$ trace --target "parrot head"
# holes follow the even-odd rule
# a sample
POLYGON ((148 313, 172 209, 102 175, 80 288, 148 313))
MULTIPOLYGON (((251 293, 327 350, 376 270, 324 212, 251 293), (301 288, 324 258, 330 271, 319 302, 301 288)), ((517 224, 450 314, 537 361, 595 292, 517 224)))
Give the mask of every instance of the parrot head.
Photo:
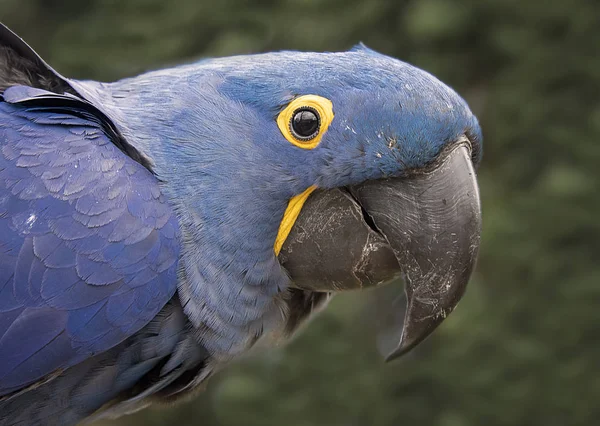
POLYGON ((279 294, 291 288, 327 293, 379 285, 401 276, 404 280, 407 305, 400 340, 389 359, 406 352, 428 336, 455 307, 464 292, 477 258, 481 229, 479 195, 474 167, 480 162, 482 137, 479 124, 463 99, 435 77, 415 67, 360 45, 350 51, 333 53, 283 52, 207 60, 109 84, 70 80, 72 88, 106 110, 124 136, 145 156, 179 213, 184 252, 179 290, 186 312, 196 326, 210 327, 204 340, 211 350, 228 352, 244 336, 261 334, 268 326, 265 314, 279 294))

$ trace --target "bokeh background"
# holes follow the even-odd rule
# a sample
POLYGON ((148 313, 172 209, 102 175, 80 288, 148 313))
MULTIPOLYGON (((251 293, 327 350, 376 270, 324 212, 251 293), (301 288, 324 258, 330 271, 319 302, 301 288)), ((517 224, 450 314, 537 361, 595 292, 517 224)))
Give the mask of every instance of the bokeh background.
POLYGON ((345 50, 361 40, 370 47, 430 71, 462 93, 479 117, 484 131, 484 159, 479 172, 484 218, 483 244, 477 270, 461 306, 432 337, 404 359, 386 366, 376 348, 377 299, 395 298, 401 289, 341 296, 287 347, 250 356, 211 380, 207 391, 185 404, 170 408, 150 409, 105 425, 254 426, 410 426, 600 425, 600 89, 600 2, 589 0, 449 0, 255 0, 0 0, 0 19, 25 38, 55 68, 69 77, 111 80, 204 57, 287 49, 310 50, 345 50))

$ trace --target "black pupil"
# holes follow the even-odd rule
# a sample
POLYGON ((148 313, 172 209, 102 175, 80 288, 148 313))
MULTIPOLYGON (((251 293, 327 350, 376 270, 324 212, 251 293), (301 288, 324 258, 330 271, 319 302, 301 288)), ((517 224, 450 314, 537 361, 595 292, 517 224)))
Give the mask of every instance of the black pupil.
POLYGON ((319 119, 315 111, 310 108, 303 108, 296 112, 292 119, 292 128, 295 134, 301 138, 310 138, 315 137, 317 133, 319 128, 319 119))

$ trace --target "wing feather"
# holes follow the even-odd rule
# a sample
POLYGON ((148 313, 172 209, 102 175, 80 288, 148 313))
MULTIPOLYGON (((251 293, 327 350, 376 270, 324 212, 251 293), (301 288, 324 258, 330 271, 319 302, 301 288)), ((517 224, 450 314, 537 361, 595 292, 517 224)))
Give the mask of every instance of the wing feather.
POLYGON ((59 95, 41 90, 21 86, 7 89, 0 100, 0 395, 16 391, 43 378, 55 370, 68 368, 95 354, 108 350, 139 330, 153 318, 175 293, 177 283, 176 272, 179 247, 177 221, 155 178, 149 170, 120 150, 112 123, 90 104, 72 95, 59 95))

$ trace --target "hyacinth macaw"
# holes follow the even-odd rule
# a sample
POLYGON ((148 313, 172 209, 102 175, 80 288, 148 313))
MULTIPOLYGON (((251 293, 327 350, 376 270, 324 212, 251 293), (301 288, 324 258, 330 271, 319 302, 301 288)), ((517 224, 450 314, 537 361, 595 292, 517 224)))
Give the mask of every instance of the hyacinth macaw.
POLYGON ((360 45, 344 53, 281 52, 207 60, 110 83, 68 79, 55 72, 24 41, 2 25, 0 37, 0 424, 68 424, 131 412, 156 401, 172 401, 192 391, 214 373, 258 343, 274 344, 286 339, 338 291, 378 285, 402 275, 408 303, 400 340, 390 359, 408 351, 430 334, 459 301, 475 264, 480 238, 480 204, 474 168, 481 158, 481 130, 464 99, 428 73, 360 45))

